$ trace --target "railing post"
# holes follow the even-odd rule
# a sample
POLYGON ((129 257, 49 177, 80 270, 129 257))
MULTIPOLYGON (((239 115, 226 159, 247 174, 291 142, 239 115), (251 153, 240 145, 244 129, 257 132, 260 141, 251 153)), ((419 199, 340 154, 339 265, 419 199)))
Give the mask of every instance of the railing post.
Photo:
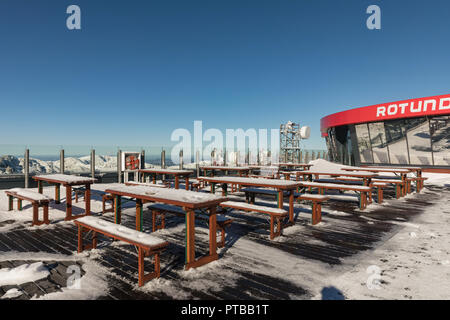
POLYGON ((24 166, 25 184, 25 188, 29 188, 29 149, 27 149, 25 150, 24 161, 24 166))
POLYGON ((91 149, 91 157, 90 161, 91 177, 94 178, 95 178, 95 149, 91 149))
POLYGON ((199 177, 200 173, 199 163, 200 157, 199 151, 197 149, 196 154, 196 174, 197 178, 199 177))
POLYGON ((117 169, 118 179, 118 183, 122 183, 121 168, 121 153, 122 153, 120 149, 119 149, 117 153, 117 169))
POLYGON ((183 168, 183 150, 181 149, 179 153, 179 159, 180 157, 179 165, 179 169, 182 170, 183 168))
MULTIPOLYGON (((166 168, 165 154, 165 150, 163 149, 161 153, 161 168, 164 169, 166 168)), ((163 173, 162 177, 162 181, 165 181, 165 176, 163 173)))
POLYGON ((63 174, 65 173, 65 166, 64 159, 65 161, 64 149, 61 149, 60 152, 60 173, 63 174))

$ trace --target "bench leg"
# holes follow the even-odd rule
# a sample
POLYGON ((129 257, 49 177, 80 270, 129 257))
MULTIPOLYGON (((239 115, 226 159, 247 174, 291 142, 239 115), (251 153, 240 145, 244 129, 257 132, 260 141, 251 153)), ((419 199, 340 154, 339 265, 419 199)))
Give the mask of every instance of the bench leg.
POLYGON ((90 215, 91 212, 90 207, 90 201, 91 195, 90 184, 86 184, 85 187, 84 199, 85 203, 85 215, 90 215))
POLYGON ((56 184, 55 187, 55 202, 56 204, 60 204, 60 184, 56 184))
POLYGON ((138 271, 139 285, 140 287, 144 285, 147 281, 151 280, 160 276, 160 259, 159 252, 157 252, 153 253, 154 257, 154 272, 147 274, 145 274, 144 269, 144 259, 146 255, 150 254, 145 250, 140 247, 139 246, 138 261, 138 271))
POLYGON ((312 208, 312 225, 315 225, 321 222, 321 203, 313 201, 312 208))
POLYGON ((162 212, 153 209, 152 212, 152 232, 154 232, 160 229, 164 229, 165 227, 165 214, 162 212), (161 221, 159 225, 158 225, 157 221, 158 217, 161 217, 161 221))
POLYGON ((378 197, 377 199, 379 204, 383 202, 383 191, 381 187, 378 187, 378 197))
POLYGON ((43 216, 44 220, 43 223, 48 224, 50 223, 48 216, 49 208, 48 204, 44 204, 43 207, 43 216))
POLYGON ((37 203, 34 203, 32 204, 33 208, 33 220, 32 224, 33 226, 35 225, 39 225, 39 221, 38 212, 39 207, 37 203))
POLYGON ((9 200, 8 198, 8 211, 12 211, 13 209, 13 203, 14 199, 13 196, 8 196, 9 200))
POLYGON ((22 200, 20 199, 18 199, 17 204, 18 210, 21 211, 22 211, 22 200))
POLYGON ((66 216, 65 220, 68 221, 68 220, 72 220, 72 188, 70 185, 66 185, 66 216))
POLYGON ((279 217, 275 217, 272 215, 271 214, 270 223, 270 240, 272 240, 276 237, 280 236, 282 231, 281 220, 279 217), (275 226, 277 230, 276 232, 275 230, 275 226))

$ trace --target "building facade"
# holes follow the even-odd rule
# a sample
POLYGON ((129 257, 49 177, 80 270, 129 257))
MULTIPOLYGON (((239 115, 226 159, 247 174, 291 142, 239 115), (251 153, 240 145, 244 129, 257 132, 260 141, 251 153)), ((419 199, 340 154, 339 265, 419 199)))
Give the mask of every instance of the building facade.
POLYGON ((440 169, 450 169, 450 94, 444 95, 406 100, 352 109, 327 116, 321 119, 321 134, 325 138, 330 158, 334 162, 352 165, 359 165, 374 164, 378 165, 417 166, 440 169))

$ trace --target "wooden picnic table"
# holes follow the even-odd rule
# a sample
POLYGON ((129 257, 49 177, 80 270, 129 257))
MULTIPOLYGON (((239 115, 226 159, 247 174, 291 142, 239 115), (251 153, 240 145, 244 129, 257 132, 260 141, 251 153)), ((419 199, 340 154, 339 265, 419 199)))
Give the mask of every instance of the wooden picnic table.
POLYGON ((42 194, 43 192, 43 183, 45 182, 52 185, 55 185, 55 203, 60 204, 60 188, 62 184, 66 189, 66 221, 75 219, 84 216, 90 215, 91 184, 95 183, 97 180, 93 178, 62 174, 51 174, 49 175, 42 175, 34 176, 33 179, 37 181, 38 185, 38 192, 42 194), (80 186, 84 184, 84 190, 85 210, 85 214, 83 215, 72 216, 72 186, 80 186))
MULTIPOLYGON (((387 169, 402 169, 407 170, 412 173, 418 178, 422 178, 423 167, 407 167, 387 166, 366 166, 369 168, 373 168, 378 169, 376 168, 387 169)), ((419 179, 418 181, 417 179, 417 191, 420 191, 423 187, 423 180, 419 179)))
POLYGON ((402 195, 406 195, 407 187, 406 189, 407 184, 406 182, 407 174, 411 172, 411 171, 407 169, 397 168, 385 168, 379 167, 375 168, 369 167, 343 167, 342 170, 347 171, 361 171, 377 173, 393 173, 396 175, 400 175, 400 177, 402 181, 402 185, 401 192, 402 190, 402 195))
POLYGON ((115 204, 115 223, 120 224, 121 218, 122 197, 126 197, 132 199, 136 202, 136 230, 142 231, 143 217, 143 204, 149 202, 157 202, 180 207, 186 212, 186 240, 185 269, 195 268, 218 259, 217 250, 216 227, 216 208, 220 203, 229 200, 225 197, 191 191, 176 189, 158 188, 143 186, 115 186, 104 190, 113 195, 115 204), (198 259, 195 258, 195 210, 202 209, 209 211, 209 254, 198 259))
POLYGON ((274 179, 255 178, 241 177, 199 177, 198 180, 211 183, 211 193, 215 193, 215 184, 219 183, 223 185, 222 191, 225 196, 227 195, 227 184, 232 184, 239 185, 239 187, 248 186, 267 188, 271 188, 277 190, 277 197, 278 207, 282 209, 283 207, 283 197, 285 191, 289 192, 289 221, 292 225, 294 222, 294 194, 297 188, 301 185, 299 182, 274 179))
POLYGON ((151 175, 152 177, 153 183, 156 184, 156 178, 157 174, 163 175, 173 175, 175 179, 175 189, 179 189, 179 181, 180 177, 185 178, 185 189, 189 191, 189 176, 194 172, 191 170, 169 169, 139 169, 138 172, 141 176, 141 182, 144 182, 145 180, 146 175, 151 175))
POLYGON ((378 176, 378 175, 372 172, 368 171, 361 172, 355 173, 343 171, 323 171, 316 170, 312 171, 300 171, 299 170, 298 175, 302 175, 304 181, 311 181, 313 180, 313 176, 317 179, 321 176, 342 177, 340 176, 359 178, 363 180, 363 185, 365 186, 369 186, 371 182, 371 179, 378 176))
POLYGON ((244 176, 248 176, 249 173, 251 169, 249 169, 251 168, 246 166, 242 167, 234 166, 235 167, 229 166, 200 166, 200 170, 202 170, 204 176, 207 176, 208 170, 210 171, 210 176, 213 177, 215 173, 215 171, 221 171, 225 173, 227 176, 229 171, 236 171, 240 177, 244 176))

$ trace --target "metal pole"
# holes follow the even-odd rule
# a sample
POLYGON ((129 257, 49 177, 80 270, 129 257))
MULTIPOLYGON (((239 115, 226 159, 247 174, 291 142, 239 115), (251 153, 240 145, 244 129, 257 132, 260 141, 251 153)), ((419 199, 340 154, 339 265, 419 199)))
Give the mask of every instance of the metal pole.
POLYGON ((64 174, 65 170, 65 165, 64 160, 65 158, 64 153, 64 149, 61 149, 60 152, 60 173, 63 174, 64 174))
POLYGON ((271 166, 271 152, 269 149, 267 153, 268 166, 271 166))
POLYGON ((179 169, 182 170, 183 168, 183 150, 180 150, 179 156, 180 158, 179 165, 179 169))
MULTIPOLYGON (((165 150, 163 149, 161 153, 161 168, 164 169, 166 168, 165 154, 165 150)), ((165 176, 163 173, 162 177, 162 181, 165 181, 165 176)))
POLYGON ((200 170, 199 161, 200 155, 198 149, 196 152, 196 171, 197 179, 200 175, 200 170))
POLYGON ((25 183, 25 188, 29 188, 29 149, 27 149, 25 150, 24 161, 24 165, 25 183))
POLYGON ((223 165, 226 166, 227 164, 227 151, 225 148, 224 155, 224 156, 223 160, 224 158, 223 162, 224 161, 223 165))
POLYGON ((120 149, 119 149, 117 153, 117 169, 118 179, 118 183, 122 183, 121 168, 121 153, 122 153, 120 149))
POLYGON ((141 160, 140 167, 141 169, 145 169, 145 151, 143 148, 141 151, 141 160))
POLYGON ((95 149, 91 149, 91 159, 90 163, 91 175, 92 178, 95 178, 95 149))

